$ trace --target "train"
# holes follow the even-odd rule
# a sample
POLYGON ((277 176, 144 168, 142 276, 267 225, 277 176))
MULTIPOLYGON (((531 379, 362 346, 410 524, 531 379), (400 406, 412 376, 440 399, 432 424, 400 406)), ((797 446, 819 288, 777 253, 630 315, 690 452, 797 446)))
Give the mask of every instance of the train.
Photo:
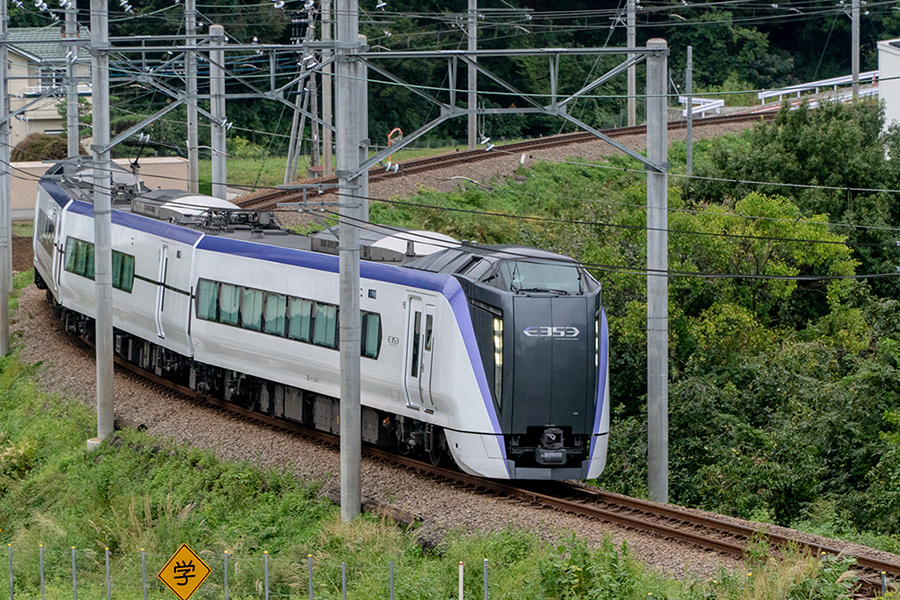
MULTIPOLYGON (((363 441, 423 457, 435 464, 452 463, 465 472, 486 478, 540 480, 597 478, 605 468, 609 430, 608 330, 599 282, 576 260, 537 248, 508 245, 482 245, 431 232, 364 224, 360 225, 361 427, 363 441)), ((112 291, 114 351, 120 358, 207 395, 282 419, 338 434, 340 413, 338 240, 328 229, 306 236, 282 228, 274 211, 246 211, 231 202, 186 191, 147 188, 136 171, 112 166, 112 291)), ((82 156, 55 163, 39 181, 34 222, 34 275, 68 333, 93 339, 95 314, 93 186, 91 162, 82 156)))

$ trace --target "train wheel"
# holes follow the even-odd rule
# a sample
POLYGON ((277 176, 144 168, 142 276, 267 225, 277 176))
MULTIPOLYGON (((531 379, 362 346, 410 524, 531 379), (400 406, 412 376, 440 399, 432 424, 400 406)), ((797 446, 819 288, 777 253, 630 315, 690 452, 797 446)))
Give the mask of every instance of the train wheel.
POLYGON ((442 430, 436 427, 432 435, 432 441, 430 449, 427 452, 428 458, 431 464, 436 467, 441 465, 443 463, 446 456, 446 439, 442 430))

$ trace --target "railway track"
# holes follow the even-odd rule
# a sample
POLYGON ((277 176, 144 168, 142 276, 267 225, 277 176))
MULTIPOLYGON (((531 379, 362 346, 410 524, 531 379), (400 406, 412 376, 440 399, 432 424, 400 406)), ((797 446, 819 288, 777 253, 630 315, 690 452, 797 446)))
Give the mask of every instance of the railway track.
MULTIPOLYGON (((659 504, 569 482, 511 482, 479 478, 454 470, 436 466, 373 446, 364 446, 363 452, 366 456, 403 467, 469 491, 546 510, 556 510, 588 519, 608 523, 731 556, 743 557, 749 544, 755 539, 763 539, 774 549, 801 549, 815 555, 848 556, 855 559, 860 588, 854 597, 864 598, 880 596, 883 572, 891 582, 900 580, 900 563, 886 561, 863 553, 845 551, 835 547, 807 541, 697 513, 676 506, 659 504)), ((264 424, 296 434, 321 444, 337 446, 340 440, 337 436, 288 422, 201 394, 144 370, 117 357, 116 364, 147 387, 171 395, 179 395, 197 403, 224 410, 243 420, 264 424)), ((416 515, 364 498, 364 509, 381 514, 405 525, 415 522, 416 515)))
MULTIPOLYGON (((599 138, 590 133, 581 132, 548 137, 498 146, 490 152, 483 150, 465 151, 425 158, 406 161, 399 164, 398 173, 387 172, 377 166, 369 170, 369 182, 374 182, 457 165, 496 158, 498 154, 515 154, 547 148, 595 141, 599 138)), ((272 190, 248 195, 244 200, 238 199, 236 203, 242 208, 248 210, 262 210, 274 208, 278 203, 297 202, 303 200, 303 192, 296 190, 272 190)), ((693 127, 698 128, 725 124, 757 122, 763 119, 771 120, 776 116, 772 114, 730 115, 718 117, 711 117, 695 121, 693 127)), ((646 126, 636 126, 604 130, 603 133, 613 139, 645 132, 646 126)), ((322 195, 332 193, 338 182, 337 177, 318 180, 303 180, 303 184, 319 184, 322 195)), ((686 121, 674 121, 667 124, 670 131, 686 129, 686 121)))

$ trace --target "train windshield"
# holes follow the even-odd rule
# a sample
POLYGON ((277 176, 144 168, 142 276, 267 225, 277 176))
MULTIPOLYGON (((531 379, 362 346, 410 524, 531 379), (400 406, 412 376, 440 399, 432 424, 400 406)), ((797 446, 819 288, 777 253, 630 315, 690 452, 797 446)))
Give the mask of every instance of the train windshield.
POLYGON ((562 263, 553 263, 519 260, 501 261, 499 272, 510 291, 525 293, 529 292, 546 293, 581 293, 591 286, 584 281, 584 273, 576 264, 562 263))

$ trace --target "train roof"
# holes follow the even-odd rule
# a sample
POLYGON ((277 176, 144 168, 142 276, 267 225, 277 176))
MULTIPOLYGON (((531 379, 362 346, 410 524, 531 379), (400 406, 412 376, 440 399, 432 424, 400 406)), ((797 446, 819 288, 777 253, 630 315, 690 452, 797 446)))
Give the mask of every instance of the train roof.
MULTIPOLYGON (((337 255, 339 243, 330 228, 310 235, 302 235, 283 229, 272 211, 243 210, 234 203, 209 196, 180 190, 162 189, 148 190, 134 170, 128 170, 114 163, 111 168, 113 185, 112 203, 114 209, 191 229, 204 234, 292 249, 307 250, 337 255)), ((439 233, 367 224, 360 232, 361 259, 372 261, 405 263, 427 255, 461 245, 453 238, 439 233)), ((57 183, 65 194, 72 199, 93 204, 93 166, 86 156, 58 162, 46 172, 44 177, 57 183)))
POLYGON ((543 261, 569 263, 577 266, 577 261, 569 257, 537 248, 507 244, 501 245, 478 245, 464 242, 462 245, 431 254, 407 263, 407 267, 432 272, 449 274, 463 272, 466 266, 471 264, 479 258, 494 262, 502 260, 543 261))

